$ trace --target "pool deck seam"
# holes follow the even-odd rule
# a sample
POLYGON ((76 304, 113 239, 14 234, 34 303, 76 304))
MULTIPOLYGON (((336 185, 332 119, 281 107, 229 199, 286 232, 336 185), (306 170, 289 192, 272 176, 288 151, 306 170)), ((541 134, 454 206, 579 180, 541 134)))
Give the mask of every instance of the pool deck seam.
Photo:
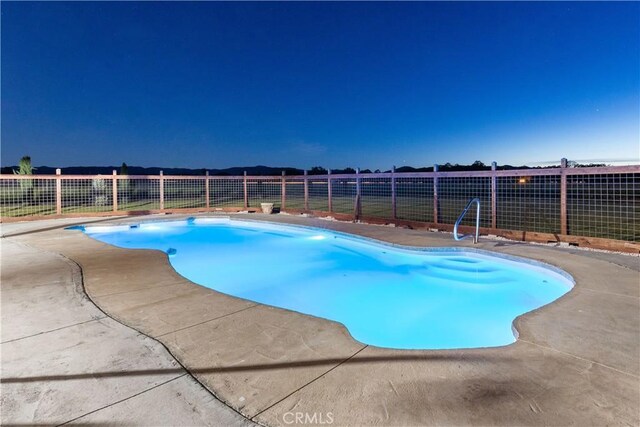
POLYGON ((92 414, 108 408, 126 401, 163 386, 169 383, 188 375, 188 371, 181 374, 153 386, 141 391, 131 395, 123 399, 116 401, 104 406, 88 412, 80 416, 56 425, 60 426, 66 425, 80 419, 92 414))
POLYGON ((219 316, 194 324, 184 327, 171 331, 158 335, 154 338, 160 338, 174 333, 183 331, 200 325, 218 320, 253 308, 254 308, 263 304, 257 304, 257 303, 252 305, 236 311, 219 316))
POLYGON ((603 367, 634 378, 640 379, 640 376, 638 375, 615 368, 602 363, 578 356, 574 354, 570 353, 551 347, 536 343, 523 339, 518 338, 518 341, 536 346, 537 347, 550 350, 568 356, 572 357, 576 359, 603 367))
POLYGON ((40 332, 35 334, 25 336, 1 342, 0 341, 0 345, 15 342, 21 340, 30 338, 46 334, 59 331, 68 328, 88 323, 101 320, 109 317, 105 315, 104 316, 96 317, 85 321, 79 322, 49 330, 40 332))
POLYGON ((365 345, 350 356, 329 369, 298 388, 277 401, 255 414, 248 419, 255 422, 257 417, 293 395, 316 381, 339 367, 353 358, 364 350, 369 347, 369 345, 365 345))

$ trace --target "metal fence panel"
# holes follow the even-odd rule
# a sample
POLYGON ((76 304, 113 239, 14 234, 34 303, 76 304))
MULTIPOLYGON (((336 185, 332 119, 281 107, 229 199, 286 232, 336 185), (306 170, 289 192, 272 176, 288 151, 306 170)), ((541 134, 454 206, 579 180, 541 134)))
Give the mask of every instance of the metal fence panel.
POLYGON ((392 218, 392 199, 391 178, 367 178, 366 175, 361 179, 361 212, 363 216, 386 218, 392 218))
POLYGON ((260 207, 260 203, 273 203, 275 208, 279 208, 281 204, 281 189, 282 187, 280 178, 274 178, 256 179, 252 178, 247 181, 248 204, 252 207, 260 207))
POLYGON ((286 208, 300 210, 304 209, 304 179, 286 179, 286 208))
POLYGON ((567 205, 569 234, 581 236, 601 237, 632 241, 640 241, 640 173, 630 173, 628 174, 589 175, 572 175, 567 177, 567 205))
POLYGON ((61 179, 62 213, 107 212, 113 210, 113 195, 112 191, 113 179, 104 177, 97 177, 92 179, 61 179))
POLYGON ((121 211, 143 211, 160 209, 160 197, 159 184, 160 180, 157 178, 151 179, 145 178, 125 177, 121 177, 117 180, 118 208, 121 211))
POLYGON ((354 206, 356 194, 356 179, 354 175, 354 178, 332 178, 331 182, 332 188, 332 204, 334 212, 339 213, 354 214, 354 206))
POLYGON ((433 178, 402 178, 400 177, 396 179, 396 194, 397 216, 400 219, 429 222, 434 222, 433 214, 434 194, 434 182, 433 178))
POLYGON ((318 177, 308 178, 309 206, 309 210, 328 211, 328 186, 327 179, 323 177, 317 178, 318 177))
POLYGON ((178 179, 164 178, 164 209, 198 208, 202 208, 206 206, 205 195, 205 179, 186 179, 182 178, 178 179))
POLYGON ((4 179, 0 180, 0 215, 8 217, 13 217, 37 215, 50 215, 56 213, 56 180, 50 178, 44 179, 35 177, 32 179, 4 179))
POLYGON ((551 233, 560 233, 560 175, 543 176, 497 177, 497 207, 496 211, 497 223, 497 228, 515 230, 531 231, 551 233))
MULTIPOLYGON (((460 214, 470 199, 478 197, 481 203, 480 227, 491 227, 491 177, 443 177, 438 179, 439 222, 447 224, 454 224, 460 214)), ((473 214, 467 214, 461 223, 465 225, 475 225, 475 219, 473 214)))
POLYGON ((209 187, 210 189, 210 199, 211 207, 241 207, 244 205, 244 201, 243 178, 229 179, 225 179, 211 178, 209 187))

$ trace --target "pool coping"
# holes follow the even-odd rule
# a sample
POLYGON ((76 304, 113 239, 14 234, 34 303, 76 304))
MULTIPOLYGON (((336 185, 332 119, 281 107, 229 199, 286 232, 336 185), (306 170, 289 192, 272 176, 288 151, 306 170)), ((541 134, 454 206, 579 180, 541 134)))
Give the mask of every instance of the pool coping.
MULTIPOLYGON (((315 378, 301 387, 294 387, 291 393, 286 395, 274 402, 269 401, 269 405, 256 411, 256 409, 243 411, 244 407, 240 407, 232 398, 228 397, 235 392, 232 390, 221 390, 216 386, 215 381, 207 381, 208 378, 199 378, 198 370, 189 366, 189 361, 181 360, 181 355, 176 355, 168 344, 169 349, 176 358, 189 369, 196 372, 194 375, 213 393, 219 398, 233 408, 239 411, 252 420, 260 423, 269 424, 286 424, 286 420, 282 419, 282 413, 274 415, 273 412, 279 408, 283 403, 291 399, 293 395, 302 395, 302 389, 310 389, 311 383, 317 383, 319 379, 326 378, 330 376, 336 380, 330 373, 335 370, 345 370, 345 367, 338 369, 349 361, 357 359, 359 354, 365 350, 367 353, 374 352, 390 353, 399 352, 405 354, 409 353, 420 354, 429 354, 440 353, 444 355, 462 354, 463 358, 465 355, 484 357, 482 356, 491 357, 490 353, 500 349, 514 347, 518 346, 522 347, 522 343, 527 343, 535 346, 544 347, 550 351, 554 351, 563 354, 567 357, 572 357, 595 364, 599 365, 604 369, 610 369, 617 372, 622 375, 629 375, 633 378, 632 382, 638 383, 638 376, 637 372, 628 372, 630 369, 618 369, 614 366, 609 366, 596 360, 592 360, 588 357, 583 357, 584 355, 572 354, 561 349, 555 349, 546 345, 549 343, 538 342, 536 335, 531 333, 531 330, 524 328, 525 334, 522 334, 523 326, 531 327, 531 325, 523 325, 532 319, 536 319, 543 315, 550 310, 558 311, 556 305, 561 301, 571 299, 576 296, 571 294, 576 290, 582 290, 584 287, 584 277, 578 279, 574 279, 575 284, 572 290, 557 300, 545 306, 517 317, 514 323, 518 329, 520 335, 516 343, 501 347, 492 347, 479 349, 459 350, 392 350, 372 346, 368 346, 356 341, 356 346, 352 348, 350 354, 335 358, 343 360, 337 363, 328 370, 315 378), (363 348, 357 348, 358 345, 363 348)), ((322 326, 328 331, 327 339, 337 342, 336 348, 340 348, 348 345, 348 339, 352 339, 347 331, 347 341, 343 332, 347 329, 339 323, 319 318, 315 318, 315 322, 323 322, 327 324, 322 326), (331 329, 340 329, 341 328, 345 330, 337 332, 331 329)), ((360 239, 370 240, 379 244, 385 245, 389 245, 404 249, 415 250, 416 247, 404 244, 399 244, 360 234, 356 230, 349 233, 343 233, 350 237, 354 234, 360 239)), ((102 306, 100 299, 98 294, 98 298, 92 298, 97 305, 106 312, 118 320, 130 326, 132 322, 125 317, 122 312, 111 313, 109 309, 102 306)), ((306 322, 299 316, 310 317, 292 311, 276 308, 269 308, 281 313, 275 315, 282 317, 295 316, 297 321, 306 322)), ((536 259, 540 262, 547 268, 549 266, 558 268, 564 271, 562 264, 567 262, 561 258, 553 258, 554 264, 549 263, 548 259, 542 260, 536 259)), ((307 222, 311 220, 297 218, 285 218, 279 217, 275 224, 300 225, 291 222, 307 222)), ((521 255, 516 255, 498 252, 503 249, 497 247, 488 251, 492 255, 498 254, 505 255, 509 260, 514 258, 518 261, 522 261, 521 255)), ((158 264, 157 254, 162 254, 162 251, 134 249, 137 251, 142 251, 149 252, 148 256, 141 257, 151 259, 155 258, 151 264, 158 264), (151 254, 156 252, 156 256, 151 254)), ((340 230, 335 230, 329 227, 318 227, 318 225, 330 225, 334 223, 324 221, 319 224, 317 222, 310 226, 301 225, 306 228, 325 229, 340 233, 340 230)), ((96 274, 91 272, 91 268, 85 269, 82 262, 75 259, 72 253, 68 257, 72 259, 83 268, 83 274, 96 274)), ((62 254, 66 256, 64 245, 48 244, 49 250, 60 250, 62 254)), ((185 279, 180 276, 183 281, 189 284, 189 286, 194 286, 205 289, 210 292, 216 294, 225 295, 193 283, 185 279)), ((122 224, 131 223, 131 217, 123 220, 114 220, 106 223, 104 222, 100 225, 105 225, 112 222, 115 224, 122 224)), ((141 332, 166 344, 163 340, 163 335, 157 336, 145 332, 143 327, 141 332)), ((528 418, 511 417, 511 421, 528 424, 528 418)), ((638 298, 633 295, 627 295, 615 294, 621 297, 630 298, 637 302, 638 298)), ((154 217, 146 219, 142 222, 158 222, 161 218, 154 217)), ((262 218, 256 218, 253 214, 251 219, 242 217, 242 221, 263 220, 262 218)), ((33 235, 28 240, 36 241, 43 240, 38 238, 43 236, 33 235)), ((165 264, 172 270, 166 254, 163 257, 165 264)), ((52 235, 60 235, 61 230, 47 232, 52 235)), ((87 293, 91 298, 91 293, 96 291, 89 286, 87 293)), ((66 231, 62 231, 68 233, 67 236, 77 234, 66 231)), ((139 223, 141 218, 136 218, 134 222, 139 223)), ((354 228, 347 225, 340 227, 345 228, 354 228)), ((531 246, 524 249, 531 252, 531 246)), ((350 419, 346 416, 342 420, 347 421, 350 419)), ((109 246, 106 243, 98 242, 99 244, 109 246)), ((395 230, 392 228, 382 227, 388 230, 395 230)), ((84 235, 83 239, 90 239, 88 236, 84 235)), ((126 249, 117 249, 120 251, 130 251, 126 249)), ((403 423, 408 420, 400 418, 403 423)), ((417 420, 409 418, 409 420, 414 422, 417 420)), ((75 236, 73 240, 77 240, 78 235, 75 236)), ((227 296, 229 298, 236 299, 238 298, 227 296)), ((170 218, 171 222, 176 218, 170 218)), ((382 236, 385 233, 377 233, 382 236)), ((452 250, 448 246, 446 250, 452 250)), ((479 252, 484 253, 483 248, 479 252)), ((182 358, 188 358, 186 354, 182 358)), ((557 417, 550 420, 558 420, 557 417)), ((215 216, 210 214, 205 216, 215 216)), ((264 219, 274 219, 268 217, 264 219)), ((613 266, 611 268, 621 268, 613 266)), ((255 306, 260 306, 260 304, 255 304, 255 306)), ((463 250, 467 250, 470 248, 465 248, 463 250)), ((82 246, 81 240, 79 245, 82 246)), ((423 230, 422 234, 426 234, 423 230)), ((421 250, 425 250, 423 246, 421 250)), ((120 274, 124 273, 120 270, 120 274)), ((214 321, 218 318, 210 320, 214 321)), ((199 375, 203 377, 207 375, 199 375)), ((397 418, 394 422, 398 422, 397 418)), ((572 274, 568 271, 567 274, 572 274)), ((167 338, 165 333, 164 338, 167 338)), ((125 312, 128 310, 121 310, 125 312)), ((69 240, 68 238, 63 240, 69 240)), ((533 251, 538 253, 539 251, 533 251)), ((508 247, 513 248, 513 246, 508 247)))

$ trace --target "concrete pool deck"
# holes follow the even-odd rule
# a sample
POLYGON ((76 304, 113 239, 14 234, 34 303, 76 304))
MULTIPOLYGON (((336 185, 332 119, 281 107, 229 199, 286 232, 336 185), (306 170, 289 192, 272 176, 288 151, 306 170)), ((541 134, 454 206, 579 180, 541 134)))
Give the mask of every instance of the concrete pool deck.
MULTIPOLYGON (((57 254, 40 250, 7 237, 0 241, 2 266, 0 294, 1 302, 1 335, 0 354, 2 365, 0 403, 1 425, 115 424, 126 425, 229 425, 248 426, 253 424, 220 402, 188 374, 161 344, 113 320, 95 306, 84 294, 81 271, 75 263, 57 254)), ((33 229, 42 224, 30 223, 2 229, 33 229)))
MULTIPOLYGON (((95 221, 74 220, 3 224, 3 259, 6 245, 16 245, 27 251, 39 251, 32 264, 16 266, 13 274, 27 284, 34 274, 50 278, 58 270, 43 259, 61 254, 81 266, 85 293, 108 315, 94 322, 120 322, 150 337, 148 347, 162 343, 189 372, 221 401, 253 421, 268 425, 322 424, 345 425, 569 425, 640 425, 640 257, 483 239, 475 246, 468 241, 455 243, 450 235, 419 230, 336 222, 295 216, 250 214, 237 217, 322 227, 361 235, 396 244, 427 247, 463 245, 540 260, 564 269, 576 279, 575 289, 553 303, 519 318, 515 323, 520 335, 516 344, 500 348, 436 351, 406 351, 377 348, 354 341, 341 324, 232 297, 191 283, 172 270, 165 254, 157 251, 119 249, 91 239, 79 231, 61 230, 65 224, 95 221)), ((117 370, 144 381, 163 381, 178 371, 171 361, 133 360, 137 354, 123 352, 117 370)), ((3 385, 3 397, 7 387, 15 387, 15 393, 34 392, 23 387, 36 383, 31 370, 13 368, 16 359, 29 359, 28 350, 17 348, 7 351, 3 345, 3 381, 10 375, 13 381, 3 385)), ((13 334, 30 334, 29 329, 14 333, 14 326, 5 324, 5 264, 3 260, 3 343, 7 329, 13 334)), ((99 221, 136 223, 153 217, 131 217, 99 221)), ((63 375, 53 371, 38 374, 41 385, 47 376, 74 376, 71 368, 63 375)), ((101 344, 118 348, 123 344, 106 333, 101 344)), ((116 380, 102 390, 106 395, 121 387, 116 380)), ((168 393, 159 398, 168 405, 176 397, 168 393)), ((64 302, 57 306, 60 312, 69 313, 64 302)), ((75 346, 63 336, 60 345, 75 346)), ((192 399, 183 395, 177 401, 192 399)), ((181 218, 171 215, 159 219, 181 218)), ((19 328, 28 328, 28 320, 19 328)), ((231 418, 227 423, 243 421, 231 418)), ((25 304, 24 311, 34 310, 25 304)))

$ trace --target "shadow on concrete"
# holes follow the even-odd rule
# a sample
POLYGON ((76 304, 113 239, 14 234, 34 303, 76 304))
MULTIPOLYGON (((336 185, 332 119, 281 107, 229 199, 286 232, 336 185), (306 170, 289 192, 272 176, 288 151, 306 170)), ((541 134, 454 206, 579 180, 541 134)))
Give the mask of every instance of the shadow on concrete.
MULTIPOLYGON (((359 364, 413 361, 417 362, 440 361, 479 361, 488 359, 478 355, 459 355, 447 353, 440 354, 435 353, 426 355, 365 356, 361 356, 350 358, 333 358, 276 363, 199 368, 187 369, 192 374, 213 374, 284 369, 292 369, 321 366, 332 366, 340 364, 359 364)), ((149 376, 186 373, 183 368, 171 368, 167 369, 148 369, 121 371, 94 372, 74 374, 33 376, 29 377, 10 377, 0 379, 1 384, 36 382, 58 381, 134 376, 149 376)), ((491 360, 495 361, 496 357, 492 355, 491 360)), ((505 360, 511 358, 499 358, 505 360)))
MULTIPOLYGON (((57 230, 61 228, 72 227, 75 225, 94 224, 100 222, 112 221, 118 219, 126 218, 133 215, 121 215, 117 216, 111 216, 107 218, 96 219, 87 221, 87 220, 75 222, 70 222, 65 224, 55 225, 48 227, 40 228, 33 230, 23 231, 16 233, 8 234, 4 234, 0 237, 12 237, 23 236, 29 234, 42 233, 40 232, 46 231, 57 230)), ((54 218, 49 218, 49 220, 56 219, 54 218)), ((14 223, 6 223, 9 224, 16 224, 14 223)), ((45 217, 44 220, 48 220, 45 217)))
MULTIPOLYGON (((104 422, 87 422, 83 421, 78 425, 85 426, 114 426, 114 423, 104 422)), ((18 427, 27 426, 32 427, 42 425, 49 425, 47 424, 25 423, 16 423, 12 422, 8 424, 2 424, 5 425, 9 425, 14 427, 18 427)), ((70 422, 76 420, 71 420, 57 425, 65 425, 70 422)))

